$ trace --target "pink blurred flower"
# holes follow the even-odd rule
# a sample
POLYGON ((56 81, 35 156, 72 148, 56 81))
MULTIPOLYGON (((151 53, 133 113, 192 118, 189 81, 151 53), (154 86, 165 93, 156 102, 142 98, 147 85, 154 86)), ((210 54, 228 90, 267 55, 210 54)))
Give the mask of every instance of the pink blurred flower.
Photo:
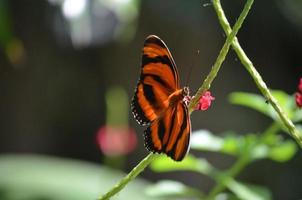
POLYGON ((103 126, 98 130, 97 135, 97 143, 102 152, 107 156, 112 157, 118 156, 125 155, 131 152, 135 149, 137 142, 136 134, 134 130, 134 129, 127 127, 121 128, 123 127, 103 126))

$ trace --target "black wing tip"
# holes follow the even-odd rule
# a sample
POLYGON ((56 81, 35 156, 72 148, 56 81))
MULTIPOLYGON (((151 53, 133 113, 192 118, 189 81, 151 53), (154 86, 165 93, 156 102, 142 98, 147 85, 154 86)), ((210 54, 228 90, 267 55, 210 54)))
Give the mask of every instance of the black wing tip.
POLYGON ((150 36, 149 34, 146 38, 146 40, 152 39, 150 40, 155 39, 161 40, 159 36, 152 34, 150 36))
POLYGON ((160 46, 160 47, 167 48, 166 45, 161 38, 155 35, 150 35, 146 37, 145 41, 145 45, 148 45, 150 43, 154 43, 160 46))

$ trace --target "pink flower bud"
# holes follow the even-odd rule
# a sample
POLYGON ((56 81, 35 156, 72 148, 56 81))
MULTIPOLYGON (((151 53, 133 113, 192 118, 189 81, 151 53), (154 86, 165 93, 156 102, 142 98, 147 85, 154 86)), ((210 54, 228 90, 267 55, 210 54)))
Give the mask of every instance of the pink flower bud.
POLYGON ((215 99, 212 95, 211 97, 211 93, 210 91, 206 91, 202 96, 199 101, 199 102, 195 108, 195 110, 203 110, 203 111, 208 109, 211 105, 211 102, 215 99))

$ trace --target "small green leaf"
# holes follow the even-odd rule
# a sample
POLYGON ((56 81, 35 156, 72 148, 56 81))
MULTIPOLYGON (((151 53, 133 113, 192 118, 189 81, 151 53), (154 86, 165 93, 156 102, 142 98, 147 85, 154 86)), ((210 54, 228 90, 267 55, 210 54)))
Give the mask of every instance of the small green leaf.
POLYGON ((268 104, 266 103, 266 99, 260 95, 256 94, 241 92, 234 92, 229 95, 229 101, 233 104, 244 106, 255 110, 264 114, 270 117, 272 117, 272 110, 268 104))
POLYGON ((230 180, 227 185, 228 189, 232 191, 236 196, 243 200, 271 200, 272 198, 271 192, 266 188, 267 187, 253 185, 239 182, 234 180, 230 180))
POLYGON ((269 158, 275 161, 280 162, 285 162, 289 160, 294 156, 297 151, 297 145, 292 141, 288 140, 284 142, 283 142, 277 146, 271 148, 270 152, 269 153, 269 158))
POLYGON ((199 190, 189 187, 184 184, 180 182, 169 180, 162 180, 146 188, 146 193, 148 196, 155 197, 161 197, 166 198, 171 197, 169 198, 182 197, 194 197, 201 198, 204 196, 199 190))
MULTIPOLYGON (((272 107, 272 106, 268 104, 266 100, 263 96, 256 94, 241 92, 234 92, 229 95, 229 100, 231 103, 247 107, 253 109, 266 115, 270 117, 275 120, 279 120, 276 113, 272 107)), ((271 90, 272 95, 273 95, 283 109, 285 113, 290 117, 288 118, 293 118, 294 115, 292 103, 293 101, 292 96, 291 96, 284 92, 279 90, 271 90)))
POLYGON ((207 174, 210 175, 213 169, 213 168, 210 163, 208 163, 206 159, 199 159, 195 157, 192 155, 187 155, 184 160, 180 161, 182 162, 177 162, 171 159, 164 155, 162 155, 157 157, 151 162, 150 167, 153 171, 160 172, 165 172, 181 170, 186 170, 198 172, 203 174, 207 174))

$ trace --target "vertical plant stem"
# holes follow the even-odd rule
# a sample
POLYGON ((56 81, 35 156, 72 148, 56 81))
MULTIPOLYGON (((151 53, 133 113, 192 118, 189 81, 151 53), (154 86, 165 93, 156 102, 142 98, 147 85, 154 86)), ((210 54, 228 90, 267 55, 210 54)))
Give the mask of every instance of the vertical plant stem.
POLYGON ((155 158, 156 154, 150 153, 137 165, 137 166, 133 168, 129 174, 128 174, 123 178, 112 188, 105 194, 102 196, 97 199, 99 200, 108 200, 117 193, 121 190, 131 181, 147 167, 154 158, 155 158))
MULTIPOLYGON (((211 84, 217 75, 218 72, 224 60, 233 41, 233 40, 241 27, 252 5, 254 0, 248 0, 243 9, 237 21, 234 26, 233 30, 228 35, 226 40, 210 72, 204 81, 202 85, 198 90, 194 97, 191 101, 189 107, 189 112, 191 113, 194 109, 203 93, 208 90, 211 86, 211 84)), ((219 4, 219 0, 213 0, 213 4, 219 4)))
MULTIPOLYGON (((289 131, 289 135, 291 135, 296 141, 300 146, 302 149, 302 137, 292 122, 285 113, 279 105, 276 99, 273 97, 261 76, 255 68, 253 64, 249 58, 247 56, 241 47, 239 43, 237 38, 235 37, 232 44, 233 49, 234 49, 238 56, 241 62, 252 77, 257 86, 265 98, 268 100, 279 116, 282 122, 287 128, 289 131)), ((221 4, 219 0, 215 0, 214 2, 213 0, 213 5, 217 14, 220 23, 224 30, 226 34, 227 35, 231 35, 233 31, 232 30, 228 21, 221 6, 221 4)))

